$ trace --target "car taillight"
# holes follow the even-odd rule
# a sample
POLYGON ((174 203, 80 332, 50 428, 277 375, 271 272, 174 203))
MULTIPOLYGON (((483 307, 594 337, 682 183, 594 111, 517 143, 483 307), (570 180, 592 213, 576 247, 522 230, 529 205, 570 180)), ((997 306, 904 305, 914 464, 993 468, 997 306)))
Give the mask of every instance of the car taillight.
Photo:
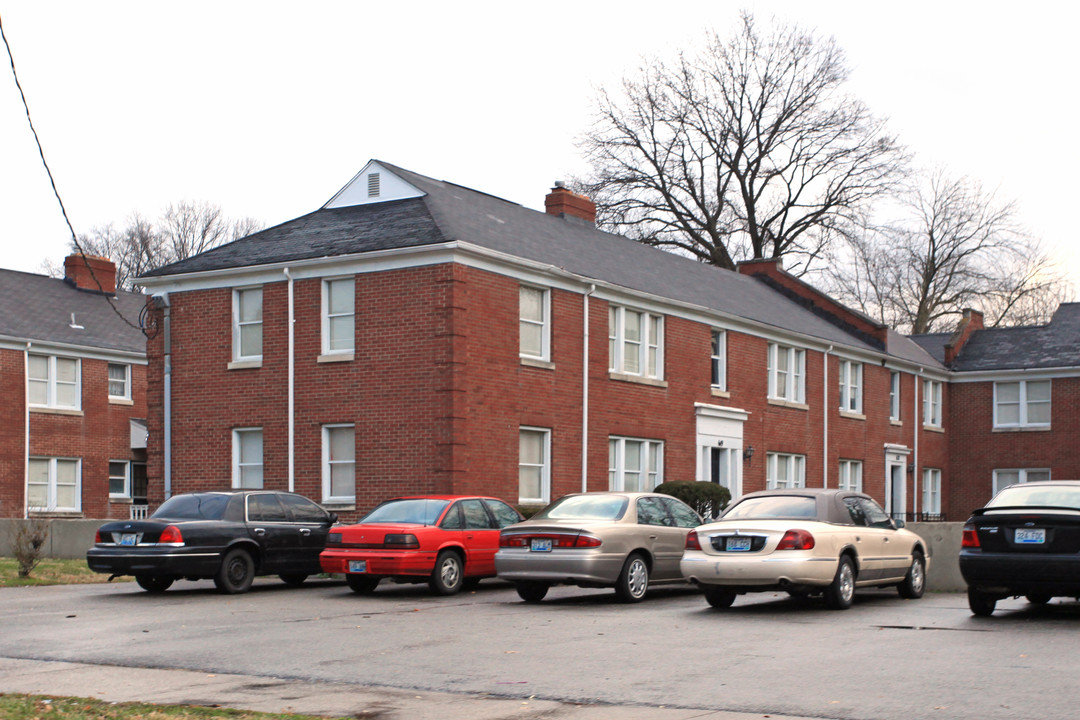
POLYGON ((527 547, 529 543, 526 535, 514 535, 500 534, 499 545, 501 547, 527 547))
POLYGON ((687 550, 702 550, 701 545, 696 531, 691 530, 686 537, 685 548, 687 550))
POLYGON ((594 548, 602 546, 602 540, 593 534, 584 532, 576 533, 541 533, 533 534, 513 533, 500 535, 499 546, 509 548, 531 548, 533 540, 550 540, 552 548, 594 548))
POLYGON ((99 530, 95 532, 94 544, 100 544, 103 542, 100 530, 99 530))
POLYGON ((340 546, 342 542, 342 533, 338 532, 333 533, 328 533, 327 540, 326 547, 336 546, 340 546))
POLYGON ((961 548, 980 548, 981 546, 978 537, 977 531, 974 525, 969 524, 964 526, 962 533, 962 537, 961 548))
POLYGON ((588 533, 582 532, 577 537, 574 542, 573 547, 582 548, 591 548, 600 547, 602 543, 600 538, 588 533))
POLYGON ((183 538, 179 528, 171 525, 164 528, 159 538, 158 542, 162 544, 183 544, 183 538))
POLYGON ((387 534, 384 538, 384 546, 393 549, 418 549, 420 545, 417 537, 412 534, 387 534))
POLYGON ((776 549, 779 550, 807 550, 815 547, 815 541, 811 533, 807 531, 799 529, 795 529, 786 531, 776 549))

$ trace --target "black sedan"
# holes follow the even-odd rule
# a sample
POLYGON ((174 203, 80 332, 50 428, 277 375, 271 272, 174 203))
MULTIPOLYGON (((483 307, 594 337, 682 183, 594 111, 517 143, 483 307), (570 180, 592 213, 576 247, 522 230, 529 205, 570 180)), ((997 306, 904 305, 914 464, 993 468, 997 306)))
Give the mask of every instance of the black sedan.
POLYGON ((964 527, 959 562, 961 572, 967 584, 970 610, 977 616, 991 616, 998 599, 1025 595, 1029 602, 1040 605, 1057 596, 1080 597, 1080 481, 1048 481, 1013 485, 1002 490, 983 508, 975 511, 964 527))
POLYGON ((308 499, 290 492, 260 491, 199 492, 174 496, 163 503, 148 519, 141 521, 118 521, 105 524, 96 532, 95 545, 86 552, 89 569, 114 576, 134 575, 136 582, 148 592, 164 592, 178 579, 213 579, 220 592, 231 594, 247 592, 255 576, 277 574, 286 584, 301 585, 309 575, 321 572, 319 556, 326 543, 329 528, 338 518, 308 499))

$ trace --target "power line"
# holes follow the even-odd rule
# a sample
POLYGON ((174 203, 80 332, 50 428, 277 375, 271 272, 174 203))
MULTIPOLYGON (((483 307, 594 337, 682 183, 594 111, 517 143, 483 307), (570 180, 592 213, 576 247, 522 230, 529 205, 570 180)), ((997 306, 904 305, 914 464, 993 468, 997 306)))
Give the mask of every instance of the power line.
POLYGON ((2 39, 7 52, 13 77, 17 88, 43 165, 58 203, 65 222, 71 234, 72 241, 75 248, 84 259, 85 264, 95 284, 114 312, 124 323, 133 328, 138 329, 145 334, 145 329, 139 325, 135 325, 124 316, 116 305, 111 296, 107 294, 89 262, 85 262, 86 254, 79 242, 58 190, 52 173, 45 158, 41 142, 32 120, 26 97, 18 77, 10 45, 3 30, 2 17, 0 17, 0 39, 2 39))

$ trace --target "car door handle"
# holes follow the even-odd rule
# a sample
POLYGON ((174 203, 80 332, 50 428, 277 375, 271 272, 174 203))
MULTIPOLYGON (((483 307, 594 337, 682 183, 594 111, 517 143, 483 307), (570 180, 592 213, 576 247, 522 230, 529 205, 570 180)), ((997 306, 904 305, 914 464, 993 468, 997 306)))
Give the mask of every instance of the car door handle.
POLYGON ((650 535, 649 538, 651 540, 655 540, 659 537, 656 535, 650 535))
POLYGON ((266 531, 264 528, 255 528, 254 527, 253 532, 258 535, 265 535, 266 531))
POLYGON ((300 534, 304 536, 308 536, 311 534, 311 530, 307 528, 301 528, 299 531, 300 534))

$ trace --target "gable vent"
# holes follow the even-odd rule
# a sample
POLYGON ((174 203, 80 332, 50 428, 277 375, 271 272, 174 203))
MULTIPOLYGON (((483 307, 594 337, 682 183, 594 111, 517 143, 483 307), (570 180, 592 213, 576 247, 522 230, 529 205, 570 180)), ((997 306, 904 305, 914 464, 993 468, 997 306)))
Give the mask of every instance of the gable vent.
POLYGON ((370 198, 379 197, 380 193, 380 173, 370 173, 367 177, 367 196, 370 198))

